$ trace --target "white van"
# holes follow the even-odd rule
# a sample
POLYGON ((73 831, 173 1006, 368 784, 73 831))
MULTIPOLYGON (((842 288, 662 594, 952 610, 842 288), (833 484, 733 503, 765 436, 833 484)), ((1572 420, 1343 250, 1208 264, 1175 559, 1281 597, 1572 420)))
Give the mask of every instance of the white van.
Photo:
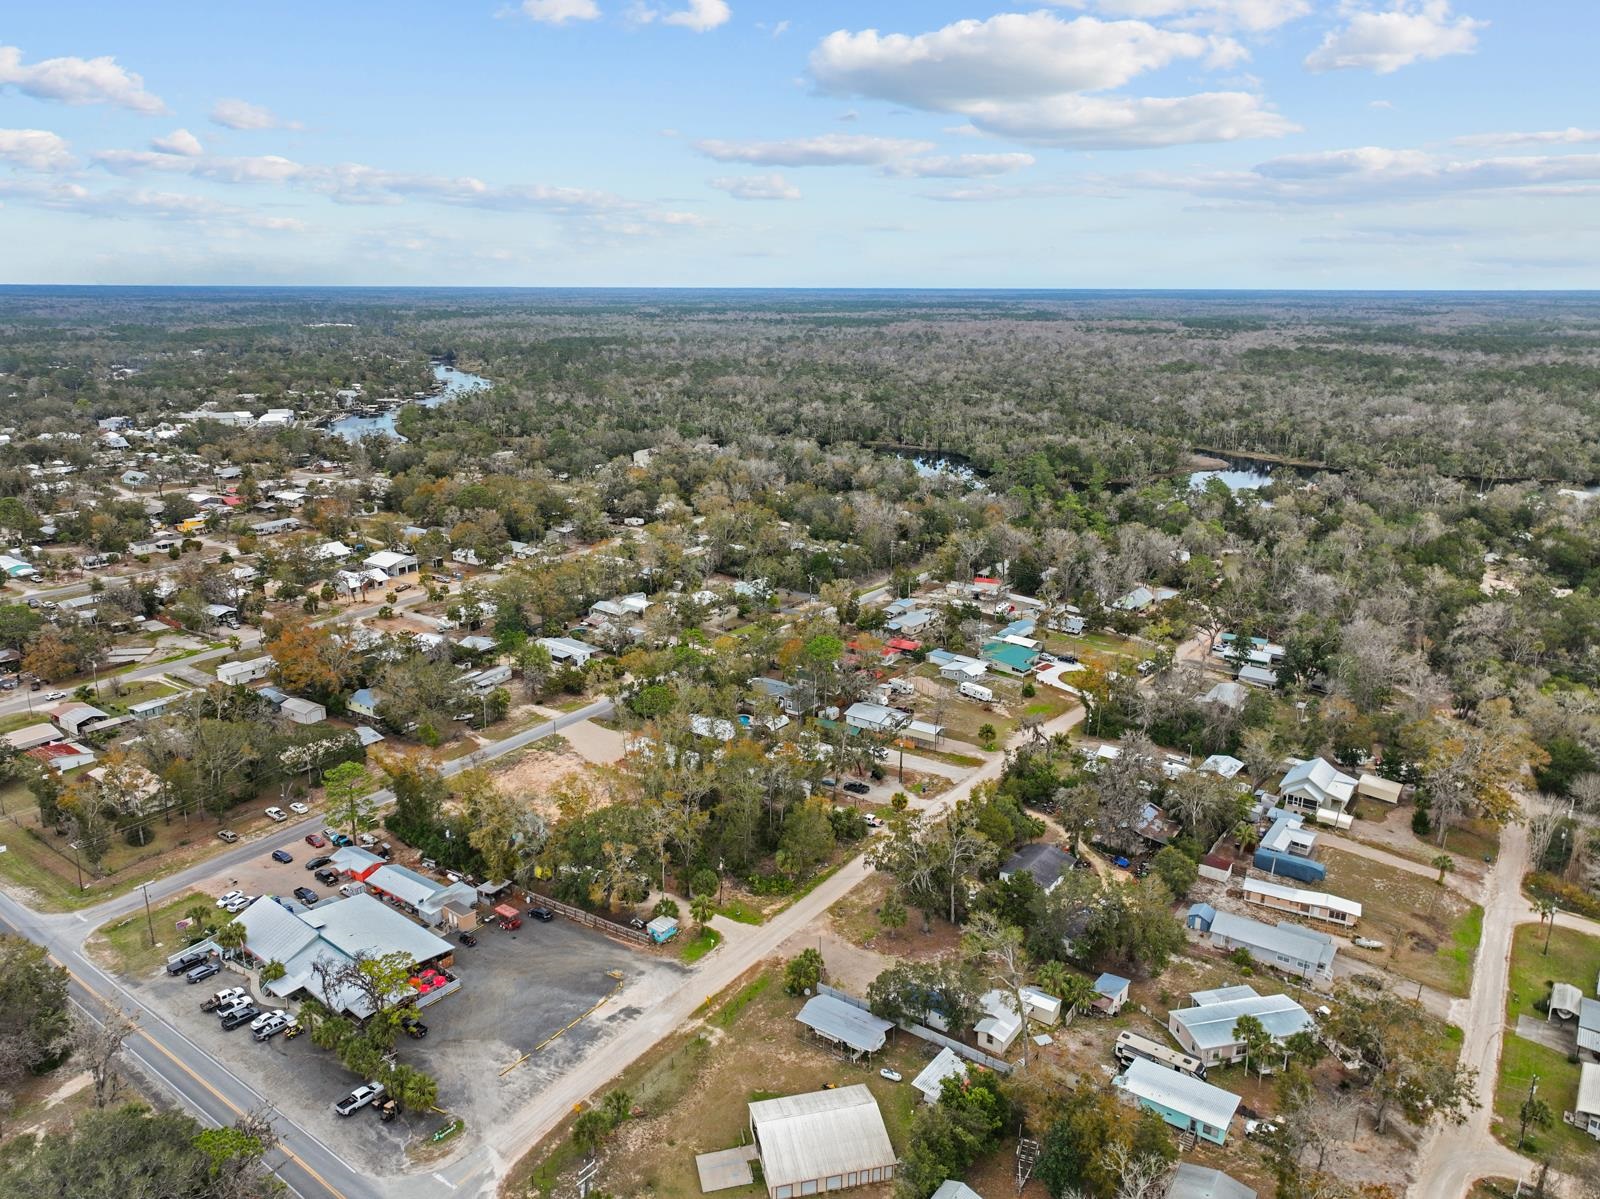
POLYGON ((994 695, 993 690, 976 682, 964 681, 958 684, 958 694, 982 703, 989 703, 993 701, 994 695))
POLYGON ((353 881, 342 885, 338 889, 338 893, 341 897, 348 898, 362 893, 366 891, 366 885, 359 881, 353 881))

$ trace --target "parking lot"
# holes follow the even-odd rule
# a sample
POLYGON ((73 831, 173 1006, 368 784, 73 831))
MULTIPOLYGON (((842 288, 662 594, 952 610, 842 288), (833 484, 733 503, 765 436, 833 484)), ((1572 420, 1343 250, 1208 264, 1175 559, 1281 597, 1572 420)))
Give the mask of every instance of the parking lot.
MULTIPOLYGON (((477 947, 458 947, 455 971, 463 979, 462 989, 420 1012, 430 1031, 424 1040, 398 1039, 398 1057, 438 1078, 441 1108, 466 1120, 465 1148, 479 1131, 532 1098, 551 1078, 581 1066, 590 1047, 624 1032, 638 1005, 679 987, 685 969, 559 918, 549 924, 527 919, 520 929, 506 933, 491 925, 479 932, 477 947), (614 992, 618 995, 566 1033, 561 1031, 614 992)), ((342 1119, 331 1106, 359 1083, 330 1053, 317 1048, 309 1036, 256 1043, 246 1028, 224 1033, 217 1019, 198 1005, 214 991, 240 981, 226 972, 197 986, 164 975, 132 980, 131 985, 189 1038, 341 1156, 379 1175, 404 1170, 403 1146, 414 1135, 426 1135, 445 1121, 438 1113, 405 1113, 385 1126, 370 1109, 342 1119)), ((291 866, 262 861, 258 877, 273 885, 255 890, 284 893, 307 878, 298 852, 291 866)), ((250 892, 259 872, 241 870, 238 886, 250 892)))

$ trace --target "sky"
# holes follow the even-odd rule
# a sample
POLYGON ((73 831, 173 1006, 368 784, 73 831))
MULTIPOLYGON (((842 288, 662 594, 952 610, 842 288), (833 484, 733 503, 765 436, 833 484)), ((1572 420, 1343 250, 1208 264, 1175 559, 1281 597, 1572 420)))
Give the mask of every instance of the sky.
POLYGON ((1549 289, 1600 288, 1600 89, 1593 85, 1600 5, 1588 0, 966 0, 345 0, 259 4, 64 0, 10 5, 0 19, 0 283, 617 286, 1549 289))

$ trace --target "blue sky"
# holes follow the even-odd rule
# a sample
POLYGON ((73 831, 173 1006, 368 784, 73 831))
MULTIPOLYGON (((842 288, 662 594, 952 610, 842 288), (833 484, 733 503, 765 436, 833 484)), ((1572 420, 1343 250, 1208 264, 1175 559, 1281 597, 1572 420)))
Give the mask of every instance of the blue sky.
POLYGON ((729 0, 505 0, 244 5, 65 2, 8 6, 0 38, 0 282, 760 286, 1574 288, 1600 287, 1600 91, 1591 83, 1600 5, 1566 0, 1046 0, 1024 3, 729 0))

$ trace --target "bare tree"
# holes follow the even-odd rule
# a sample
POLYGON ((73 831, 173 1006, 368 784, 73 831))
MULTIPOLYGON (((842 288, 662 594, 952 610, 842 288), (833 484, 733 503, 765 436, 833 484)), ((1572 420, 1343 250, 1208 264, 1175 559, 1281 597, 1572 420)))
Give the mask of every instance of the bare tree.
POLYGON ((137 1022, 119 1010, 104 1007, 99 1019, 87 1011, 80 1012, 75 1018, 70 1036, 70 1042, 74 1057, 90 1075, 97 1108, 104 1108, 114 1092, 114 1067, 126 1038, 136 1030, 137 1022))

